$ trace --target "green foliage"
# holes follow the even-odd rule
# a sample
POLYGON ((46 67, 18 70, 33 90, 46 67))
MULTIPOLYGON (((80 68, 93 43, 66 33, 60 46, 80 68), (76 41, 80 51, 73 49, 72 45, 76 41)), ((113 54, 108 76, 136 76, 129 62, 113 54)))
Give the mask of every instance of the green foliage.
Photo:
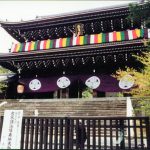
POLYGON ((149 96, 150 96, 150 52, 143 52, 142 55, 138 56, 134 55, 134 57, 144 65, 144 68, 139 71, 138 71, 133 68, 126 67, 125 70, 120 70, 122 69, 117 70, 115 76, 117 79, 121 79, 124 76, 129 74, 130 75, 134 78, 135 83, 134 86, 130 92, 129 90, 129 93, 136 97, 149 96))
MULTIPOLYGON (((124 93, 128 93, 137 98, 137 105, 136 110, 139 110, 144 112, 146 116, 147 115, 150 116, 150 99, 145 98, 148 97, 150 97, 150 41, 146 40, 143 41, 143 42, 146 47, 147 45, 147 52, 143 52, 140 56, 135 55, 132 57, 135 57, 139 62, 143 64, 144 67, 140 70, 136 70, 133 68, 126 67, 125 70, 120 70, 122 69, 117 70, 115 75, 114 76, 118 79, 122 78, 124 76, 129 74, 130 75, 134 78, 135 84, 134 82, 134 87, 129 91, 124 91, 124 93), (141 98, 142 97, 144 98, 141 98)), ((130 12, 130 14, 128 17, 129 20, 133 19, 131 20, 141 21, 145 22, 147 28, 150 28, 150 0, 147 1, 147 2, 141 5, 142 4, 131 4, 129 8, 130 12)))
POLYGON ((133 99, 133 103, 135 108, 135 114, 137 114, 142 111, 144 115, 145 113, 146 116, 150 116, 150 97, 143 97, 139 98, 133 99))
POLYGON ((1 82, 0 85, 0 92, 4 92, 7 87, 7 83, 5 82, 1 82))
POLYGON ((141 5, 137 4, 130 4, 129 7, 130 15, 128 17, 129 20, 133 19, 131 20, 135 21, 134 20, 138 21, 143 20, 141 21, 145 21, 146 27, 148 27, 149 29, 150 25, 150 0, 148 0, 148 1, 141 5))
POLYGON ((138 71, 133 68, 126 67, 126 69, 124 70, 120 70, 122 69, 117 70, 115 76, 117 79, 121 79, 124 76, 129 74, 130 76, 131 74, 134 79, 135 83, 134 82, 134 87, 129 91, 124 91, 124 93, 127 93, 133 96, 133 97, 140 98, 140 99, 141 100, 137 101, 138 105, 137 110, 141 110, 141 111, 145 112, 145 114, 150 116, 150 99, 147 100, 145 97, 150 97, 150 52, 145 52, 140 56, 133 56, 144 65, 144 68, 139 71, 138 71), (141 98, 142 97, 144 98, 141 98))
MULTIPOLYGON (((132 91, 132 95, 135 96, 149 96, 150 94, 150 75, 150 51, 149 53, 150 47, 150 40, 144 40, 144 45, 148 47, 148 52, 144 53, 140 56, 134 56, 137 60, 141 62, 145 67, 139 73, 138 71, 133 69, 134 68, 126 68, 125 72, 124 73, 119 71, 122 75, 125 74, 130 74, 134 76, 135 80, 135 86, 133 90, 132 91)), ((141 20, 146 22, 146 27, 150 27, 150 0, 148 0, 143 4, 130 4, 129 7, 130 15, 129 13, 128 19, 138 20, 141 21, 141 20)))
MULTIPOLYGON (((5 81, 1 81, 0 84, 0 92, 6 91, 5 90, 7 87, 7 83, 5 81)), ((7 74, 5 73, 10 73, 10 71, 0 66, 0 75, 7 74)))
POLYGON ((93 96, 93 90, 87 87, 82 93, 82 98, 92 98, 93 96))
POLYGON ((12 72, 0 66, 0 74, 3 74, 10 73, 12 72))
POLYGON ((118 92, 116 96, 119 97, 123 97, 123 93, 119 92, 118 92))

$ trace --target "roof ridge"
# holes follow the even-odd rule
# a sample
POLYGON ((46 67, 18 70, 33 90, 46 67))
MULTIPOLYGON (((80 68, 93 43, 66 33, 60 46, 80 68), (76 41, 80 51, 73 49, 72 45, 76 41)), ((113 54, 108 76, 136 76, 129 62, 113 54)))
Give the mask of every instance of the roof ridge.
MULTIPOLYGON (((103 12, 108 10, 126 8, 128 7, 130 3, 127 4, 123 4, 114 6, 109 6, 102 8, 104 7, 95 8, 91 9, 87 9, 78 11, 68 12, 60 14, 51 15, 43 16, 38 16, 37 18, 29 20, 23 21, 11 21, 13 22, 9 21, 11 22, 7 21, 4 21, 0 20, 0 24, 5 23, 3 24, 7 24, 11 23, 12 25, 12 23, 16 24, 21 23, 28 23, 36 21, 41 21, 47 19, 54 19, 66 17, 78 15, 85 14, 89 13, 87 14, 98 12, 103 12)), ((131 4, 135 4, 138 2, 135 2, 131 4)))

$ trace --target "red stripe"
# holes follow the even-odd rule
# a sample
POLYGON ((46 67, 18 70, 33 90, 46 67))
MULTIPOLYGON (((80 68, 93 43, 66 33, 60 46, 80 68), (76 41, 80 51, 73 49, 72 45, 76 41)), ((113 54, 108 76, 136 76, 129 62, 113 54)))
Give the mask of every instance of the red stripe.
POLYGON ((78 45, 80 45, 80 36, 78 36, 76 40, 77 40, 76 43, 78 45))
POLYGON ((30 42, 28 47, 28 51, 31 51, 31 48, 32 42, 30 42))
POLYGON ((62 38, 60 38, 59 45, 59 47, 63 47, 63 42, 62 38))
POLYGON ((46 44, 47 40, 44 40, 43 47, 45 50, 46 48, 46 44))
POLYGON ((134 30, 132 30, 133 38, 134 39, 138 38, 137 37, 136 31, 134 30))
POLYGON ((115 30, 113 33, 113 41, 117 41, 117 35, 115 30))
POLYGON ((94 37, 94 43, 98 43, 98 34, 95 34, 94 37))
POLYGON ((17 49, 17 44, 15 44, 15 46, 13 50, 13 52, 18 52, 16 51, 17 49))

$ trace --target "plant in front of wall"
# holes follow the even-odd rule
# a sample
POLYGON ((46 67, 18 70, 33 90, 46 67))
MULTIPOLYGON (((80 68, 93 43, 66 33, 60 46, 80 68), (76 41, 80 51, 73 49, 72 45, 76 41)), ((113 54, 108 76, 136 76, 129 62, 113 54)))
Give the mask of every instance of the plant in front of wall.
MULTIPOLYGON (((0 81, 0 93, 5 93, 7 86, 7 81, 3 80, 5 81, 0 81)), ((0 75, 4 75, 8 73, 10 73, 10 71, 0 66, 0 75)))
POLYGON ((82 98, 92 98, 93 96, 93 90, 91 89, 92 88, 86 87, 84 91, 82 93, 82 98))

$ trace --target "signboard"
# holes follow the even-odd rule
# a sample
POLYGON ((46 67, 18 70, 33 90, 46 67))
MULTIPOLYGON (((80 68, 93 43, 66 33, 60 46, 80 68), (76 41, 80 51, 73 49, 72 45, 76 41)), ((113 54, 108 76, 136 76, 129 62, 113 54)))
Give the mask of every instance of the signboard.
POLYGON ((22 120, 23 114, 23 110, 5 110, 4 114, 4 118, 2 131, 0 145, 0 149, 20 149, 21 135, 22 120))

